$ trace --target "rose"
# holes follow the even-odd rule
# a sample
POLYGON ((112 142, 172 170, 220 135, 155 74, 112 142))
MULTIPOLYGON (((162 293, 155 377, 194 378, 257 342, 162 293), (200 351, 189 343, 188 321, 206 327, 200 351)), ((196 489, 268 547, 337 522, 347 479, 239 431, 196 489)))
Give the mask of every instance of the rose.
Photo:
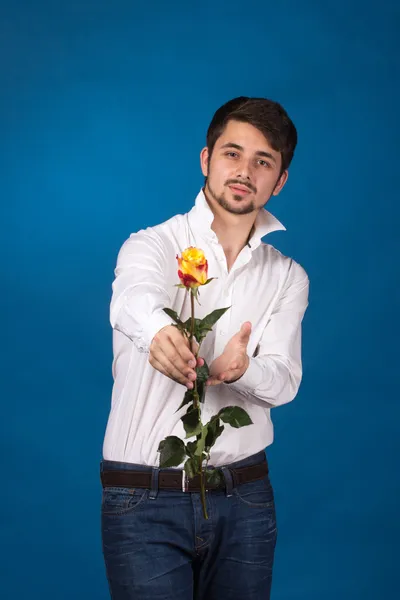
POLYGON ((179 268, 178 275, 181 282, 181 285, 188 289, 197 288, 208 283, 207 275, 208 273, 208 263, 202 250, 194 247, 190 247, 183 251, 181 257, 176 256, 179 268))
MULTIPOLYGON (((206 386, 209 379, 212 385, 221 382, 223 377, 217 378, 215 372, 211 374, 205 359, 201 359, 203 364, 196 367, 196 377, 193 388, 187 389, 181 404, 177 409, 187 408, 181 419, 186 434, 185 438, 197 438, 186 443, 176 436, 168 436, 159 443, 160 468, 178 467, 184 461, 184 471, 189 480, 198 475, 200 479, 201 498, 204 517, 208 519, 206 507, 206 482, 219 482, 222 476, 218 469, 208 469, 211 449, 224 430, 223 422, 237 429, 253 423, 245 410, 237 406, 225 406, 204 425, 201 420, 201 405, 205 400, 206 386)), ((181 282, 177 287, 186 289, 191 299, 191 316, 184 322, 174 310, 165 307, 163 311, 175 321, 175 325, 188 339, 191 348, 193 340, 197 343, 196 360, 202 342, 213 326, 229 308, 216 309, 202 319, 195 319, 195 298, 198 302, 199 287, 207 284, 215 278, 207 279, 208 264, 203 251, 194 247, 190 247, 183 251, 181 257, 176 256, 179 268, 178 275, 181 282)), ((214 362, 218 367, 217 371, 228 369, 239 369, 239 364, 233 352, 227 352, 214 362)), ((236 346, 239 341, 243 345, 250 334, 247 325, 237 334, 236 346)), ((227 350, 232 351, 231 347, 234 337, 227 345, 227 350)))

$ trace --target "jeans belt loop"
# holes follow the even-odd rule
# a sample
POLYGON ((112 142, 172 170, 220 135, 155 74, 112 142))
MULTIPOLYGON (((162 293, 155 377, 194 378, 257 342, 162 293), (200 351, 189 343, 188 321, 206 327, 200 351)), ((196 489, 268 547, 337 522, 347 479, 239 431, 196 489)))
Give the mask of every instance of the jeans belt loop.
POLYGON ((221 467, 221 470, 224 476, 225 481, 226 485, 226 495, 227 497, 231 497, 234 486, 234 483, 231 470, 227 467, 221 467))
POLYGON ((189 483, 187 475, 185 470, 183 468, 182 473, 182 492, 188 492, 189 488, 189 483))
POLYGON ((160 470, 157 466, 152 469, 151 488, 149 496, 150 500, 156 500, 159 489, 159 472, 160 470))

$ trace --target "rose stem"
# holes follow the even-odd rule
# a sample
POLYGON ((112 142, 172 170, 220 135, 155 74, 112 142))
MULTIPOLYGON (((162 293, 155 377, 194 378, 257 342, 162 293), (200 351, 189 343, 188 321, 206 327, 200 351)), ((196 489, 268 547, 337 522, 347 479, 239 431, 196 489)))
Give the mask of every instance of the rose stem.
MULTIPOLYGON (((191 320, 190 343, 190 348, 192 351, 192 345, 194 334, 195 323, 194 308, 194 300, 195 300, 193 291, 191 288, 190 292, 191 300, 191 320)), ((199 408, 198 396, 197 387, 197 377, 194 383, 194 392, 193 396, 194 400, 194 407, 195 409, 199 408)), ((197 358, 197 352, 196 354, 196 360, 197 358)))
POLYGON ((205 519, 208 519, 208 516, 206 506, 206 501, 204 483, 204 478, 202 468, 200 470, 200 480, 201 494, 201 498, 203 510, 203 512, 205 519))
MULTIPOLYGON (((203 512, 205 519, 208 519, 207 511, 206 507, 206 503, 203 472, 202 465, 200 465, 200 476, 201 498, 203 508, 203 512)), ((194 314, 194 302, 195 298, 192 290, 190 291, 191 297, 191 321, 190 342, 191 350, 192 348, 192 342, 194 334, 195 319, 194 314)), ((198 394, 197 389, 197 378, 194 383, 194 407, 199 408, 198 394)), ((198 350, 195 355, 197 360, 198 350)))

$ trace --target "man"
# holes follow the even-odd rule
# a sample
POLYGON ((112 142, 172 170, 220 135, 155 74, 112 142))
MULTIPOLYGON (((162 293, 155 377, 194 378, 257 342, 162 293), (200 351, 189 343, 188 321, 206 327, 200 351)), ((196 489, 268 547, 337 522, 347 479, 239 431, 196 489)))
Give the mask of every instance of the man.
POLYGON ((308 304, 308 277, 301 266, 260 239, 268 233, 285 227, 263 208, 272 195, 278 195, 287 181, 289 167, 297 141, 296 129, 281 105, 266 99, 239 97, 228 102, 215 113, 207 134, 207 145, 201 152, 201 167, 206 180, 190 213, 176 216, 166 222, 131 235, 119 252, 111 304, 114 351, 113 374, 115 381, 101 464, 103 488, 102 515, 103 550, 111 595, 114 600, 140 599, 175 600, 256 600, 269 598, 276 536, 276 523, 273 493, 264 449, 274 441, 270 410, 295 398, 301 379, 301 322, 308 304), (179 407, 186 387, 192 389, 197 367, 205 359, 211 370, 201 418, 204 424, 224 406, 237 405, 247 410, 253 424, 236 430, 228 425, 213 447, 209 464, 221 469, 223 483, 207 491, 208 520, 203 517, 198 481, 184 487, 181 469, 159 470, 158 443, 170 434, 185 438, 179 407), (191 245, 202 249, 208 260, 208 276, 218 278, 201 290, 201 306, 195 305, 199 319, 216 308, 230 307, 203 342, 199 358, 162 308, 173 308, 184 320, 190 316, 190 296, 178 286, 176 255, 191 245))

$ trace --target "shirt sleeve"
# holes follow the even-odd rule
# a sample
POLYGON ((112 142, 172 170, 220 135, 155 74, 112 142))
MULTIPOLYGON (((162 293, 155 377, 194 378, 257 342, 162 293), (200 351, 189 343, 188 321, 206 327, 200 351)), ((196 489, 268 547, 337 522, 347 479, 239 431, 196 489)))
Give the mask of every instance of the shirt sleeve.
POLYGON ((248 369, 241 378, 227 385, 249 400, 265 403, 266 407, 270 408, 285 404, 293 400, 297 394, 302 377, 301 342, 301 324, 308 305, 309 279, 303 268, 298 264, 292 261, 284 290, 263 332, 258 348, 257 355, 250 358, 248 369))
POLYGON ((113 290, 110 311, 110 321, 113 328, 127 336, 135 345, 139 351, 148 353, 151 342, 155 334, 163 327, 172 323, 171 319, 162 309, 171 306, 171 299, 166 286, 168 269, 164 245, 160 237, 149 229, 131 235, 129 239, 125 242, 119 252, 112 289, 113 290))

